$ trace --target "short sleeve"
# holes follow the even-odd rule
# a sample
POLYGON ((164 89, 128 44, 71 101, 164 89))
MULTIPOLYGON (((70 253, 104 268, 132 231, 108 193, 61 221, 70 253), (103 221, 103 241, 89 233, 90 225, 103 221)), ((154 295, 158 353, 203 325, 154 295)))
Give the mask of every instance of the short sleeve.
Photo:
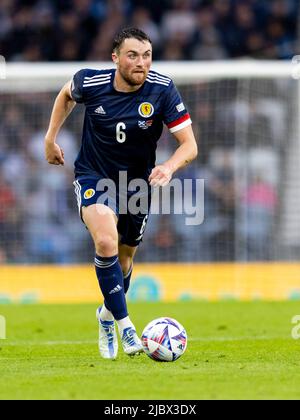
POLYGON ((87 70, 81 70, 75 74, 72 81, 71 90, 71 94, 73 99, 78 103, 82 103, 84 102, 83 93, 83 82, 86 71, 87 70))
POLYGON ((163 121, 168 127, 171 133, 174 133, 192 124, 192 121, 189 113, 178 91, 173 82, 172 81, 169 87, 166 92, 166 95, 163 112, 163 121))

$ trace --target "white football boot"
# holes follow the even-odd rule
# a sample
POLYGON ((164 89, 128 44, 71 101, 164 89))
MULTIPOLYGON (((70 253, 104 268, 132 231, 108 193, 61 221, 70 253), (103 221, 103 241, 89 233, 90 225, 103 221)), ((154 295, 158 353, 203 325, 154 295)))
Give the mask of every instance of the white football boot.
POLYGON ((118 343, 117 334, 115 326, 115 321, 102 321, 100 318, 101 307, 97 309, 96 316, 97 320, 99 324, 99 351, 101 356, 105 359, 116 359, 118 352, 118 343))
POLYGON ((123 349, 126 354, 130 356, 133 356, 138 354, 143 353, 143 347, 141 341, 138 336, 134 328, 128 327, 130 328, 126 328, 123 332, 122 339, 121 337, 123 349))

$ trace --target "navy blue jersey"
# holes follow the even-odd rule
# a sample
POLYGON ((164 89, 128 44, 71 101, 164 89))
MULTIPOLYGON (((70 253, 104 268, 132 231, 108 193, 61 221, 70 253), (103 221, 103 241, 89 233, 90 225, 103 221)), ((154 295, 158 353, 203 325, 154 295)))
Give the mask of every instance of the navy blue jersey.
POLYGON ((73 99, 78 103, 83 103, 86 108, 81 149, 75 163, 75 178, 90 176, 118 180, 120 171, 127 171, 129 181, 136 178, 141 178, 147 180, 155 164, 157 143, 163 131, 163 124, 166 124, 173 133, 191 124, 191 119, 179 94, 171 79, 150 70, 146 81, 138 91, 130 93, 124 93, 116 91, 113 84, 116 70, 96 70, 84 69, 75 74, 71 90, 73 99))

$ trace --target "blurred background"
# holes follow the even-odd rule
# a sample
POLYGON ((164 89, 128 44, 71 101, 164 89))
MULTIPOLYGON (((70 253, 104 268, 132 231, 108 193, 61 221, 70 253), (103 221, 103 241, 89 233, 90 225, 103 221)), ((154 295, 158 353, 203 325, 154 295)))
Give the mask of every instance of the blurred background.
MULTIPOLYGON (((181 81, 178 87, 191 113, 200 149, 198 160, 178 174, 178 178, 205 179, 205 222, 199 227, 186 227, 184 221, 185 216, 152 216, 137 258, 138 262, 206 262, 296 261, 300 256, 300 219, 299 196, 300 188, 298 172, 300 154, 298 112, 298 82, 288 77, 274 78, 271 74, 262 78, 247 78, 229 77, 210 80, 201 78, 197 82, 181 81)), ((169 0, 151 1, 129 0, 0 0, 0 53, 10 63, 63 62, 83 62, 78 67, 86 67, 84 61, 105 62, 110 60, 112 40, 117 31, 125 26, 136 26, 147 32, 153 40, 155 61, 170 61, 170 72, 177 62, 204 61, 257 59, 262 60, 291 60, 299 51, 299 0, 169 0)), ((83 115, 83 107, 77 107, 61 132, 58 143, 64 148, 67 162, 64 168, 49 167, 44 160, 43 140, 57 90, 38 92, 27 90, 12 92, 1 88, 6 81, 0 81, 0 264, 58 264, 91 263, 93 256, 93 247, 88 234, 79 220, 73 188, 73 164, 80 146, 83 115)), ((163 162, 174 151, 175 143, 166 130, 159 145, 158 161, 163 162)))
POLYGON ((125 26, 135 26, 141 28, 150 35, 154 44, 154 58, 158 60, 216 60, 241 57, 252 57, 264 59, 290 59, 295 53, 299 33, 298 28, 299 1, 295 0, 164 0, 157 1, 125 0, 0 0, 0 52, 10 61, 105 61, 110 59, 112 41, 117 31, 125 26))

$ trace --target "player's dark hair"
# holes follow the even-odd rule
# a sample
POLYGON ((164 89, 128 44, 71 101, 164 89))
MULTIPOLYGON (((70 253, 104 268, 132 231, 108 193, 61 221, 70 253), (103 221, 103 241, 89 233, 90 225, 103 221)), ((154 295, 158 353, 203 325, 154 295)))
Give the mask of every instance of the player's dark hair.
POLYGON ((126 39, 134 38, 142 42, 148 41, 152 46, 152 42, 151 40, 147 34, 141 30, 136 28, 126 28, 117 34, 114 40, 113 45, 113 52, 118 53, 120 52, 120 49, 123 43, 126 39))

